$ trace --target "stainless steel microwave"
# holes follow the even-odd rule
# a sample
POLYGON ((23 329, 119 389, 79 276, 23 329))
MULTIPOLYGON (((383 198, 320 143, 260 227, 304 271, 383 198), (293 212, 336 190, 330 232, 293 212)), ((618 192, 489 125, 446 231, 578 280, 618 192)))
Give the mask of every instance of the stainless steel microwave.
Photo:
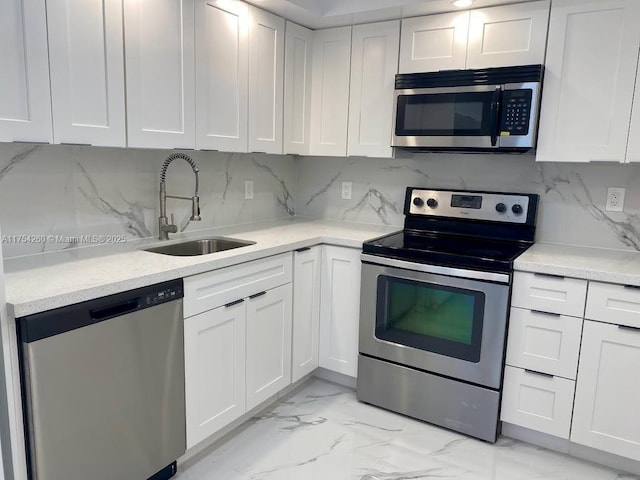
POLYGON ((392 146, 430 151, 483 151, 526 152, 535 150, 543 70, 542 64, 477 70, 453 70, 428 73, 404 74, 396 75, 394 102, 394 123, 392 135, 392 146))

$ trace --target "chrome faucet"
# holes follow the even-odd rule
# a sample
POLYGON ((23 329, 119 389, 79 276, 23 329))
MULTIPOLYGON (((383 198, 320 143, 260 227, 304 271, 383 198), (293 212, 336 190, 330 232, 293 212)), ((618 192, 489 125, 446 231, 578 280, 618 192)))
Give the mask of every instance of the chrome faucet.
POLYGON ((198 177, 199 168, 197 164, 192 158, 185 154, 181 153, 174 153, 165 160, 162 166, 162 170, 160 180, 160 205, 159 228, 159 240, 169 240, 168 233, 177 233, 178 227, 174 223, 173 213, 171 216, 171 225, 168 221, 166 213, 166 199, 170 198, 174 199, 187 200, 192 202, 192 214, 189 220, 196 221, 201 221, 200 212, 198 191, 199 185, 199 175, 198 177), (169 164, 175 159, 183 159, 191 165, 195 176, 195 191, 193 197, 188 197, 169 195, 166 194, 166 175, 169 164))

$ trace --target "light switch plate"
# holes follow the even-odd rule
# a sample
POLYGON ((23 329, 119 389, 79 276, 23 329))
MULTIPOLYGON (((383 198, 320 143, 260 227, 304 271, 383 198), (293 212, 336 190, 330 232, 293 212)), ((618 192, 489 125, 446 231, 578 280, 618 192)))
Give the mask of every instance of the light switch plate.
POLYGON ((245 199, 250 200, 254 198, 254 185, 252 180, 246 180, 245 183, 245 199))
POLYGON ((341 198, 343 199, 347 199, 347 200, 352 198, 352 182, 350 182, 344 181, 346 182, 342 182, 342 191, 341 198))

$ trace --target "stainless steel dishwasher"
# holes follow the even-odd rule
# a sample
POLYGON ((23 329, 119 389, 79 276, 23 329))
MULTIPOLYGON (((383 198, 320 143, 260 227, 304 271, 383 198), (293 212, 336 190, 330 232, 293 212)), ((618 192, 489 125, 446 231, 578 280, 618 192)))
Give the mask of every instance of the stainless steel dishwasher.
POLYGON ((17 319, 29 473, 31 480, 123 480, 168 479, 176 473, 176 461, 186 450, 183 321, 183 281, 178 280, 159 284, 17 319))

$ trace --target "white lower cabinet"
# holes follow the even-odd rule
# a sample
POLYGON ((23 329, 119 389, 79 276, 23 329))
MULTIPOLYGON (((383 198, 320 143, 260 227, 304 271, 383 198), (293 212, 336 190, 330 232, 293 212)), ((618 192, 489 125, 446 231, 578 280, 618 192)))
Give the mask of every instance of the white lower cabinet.
POLYGON ((573 442, 619 455, 636 460, 640 460, 640 417, 637 413, 637 409, 640 404, 640 384, 637 380, 640 361, 640 330, 603 323, 585 320, 576 391, 571 439, 573 442))
POLYGON ((569 438, 571 423, 573 398, 575 386, 574 381, 563 378, 513 367, 507 365, 505 372, 502 405, 501 420, 562 438, 569 438))
POLYGON ((320 335, 320 354, 319 363, 321 367, 353 377, 357 377, 358 339, 359 311, 361 272, 360 249, 345 248, 325 245, 323 251, 321 280, 320 335))
POLYGON ((320 319, 320 291, 322 246, 315 246, 294 252, 293 314, 292 349, 292 382, 297 381, 314 370, 318 365, 319 325, 320 319))
POLYGON ((246 302, 242 301, 228 307, 222 306, 186 319, 184 328, 185 344, 185 391, 186 403, 187 449, 195 445, 245 413, 245 352, 246 302))
POLYGON ((291 381, 291 346, 292 288, 290 283, 271 290, 252 295, 247 300, 246 364, 246 405, 248 411, 289 385, 291 381))
POLYGON ((288 385, 291 377, 292 255, 287 253, 184 278, 185 346, 185 380, 187 448, 192 448, 288 385))

